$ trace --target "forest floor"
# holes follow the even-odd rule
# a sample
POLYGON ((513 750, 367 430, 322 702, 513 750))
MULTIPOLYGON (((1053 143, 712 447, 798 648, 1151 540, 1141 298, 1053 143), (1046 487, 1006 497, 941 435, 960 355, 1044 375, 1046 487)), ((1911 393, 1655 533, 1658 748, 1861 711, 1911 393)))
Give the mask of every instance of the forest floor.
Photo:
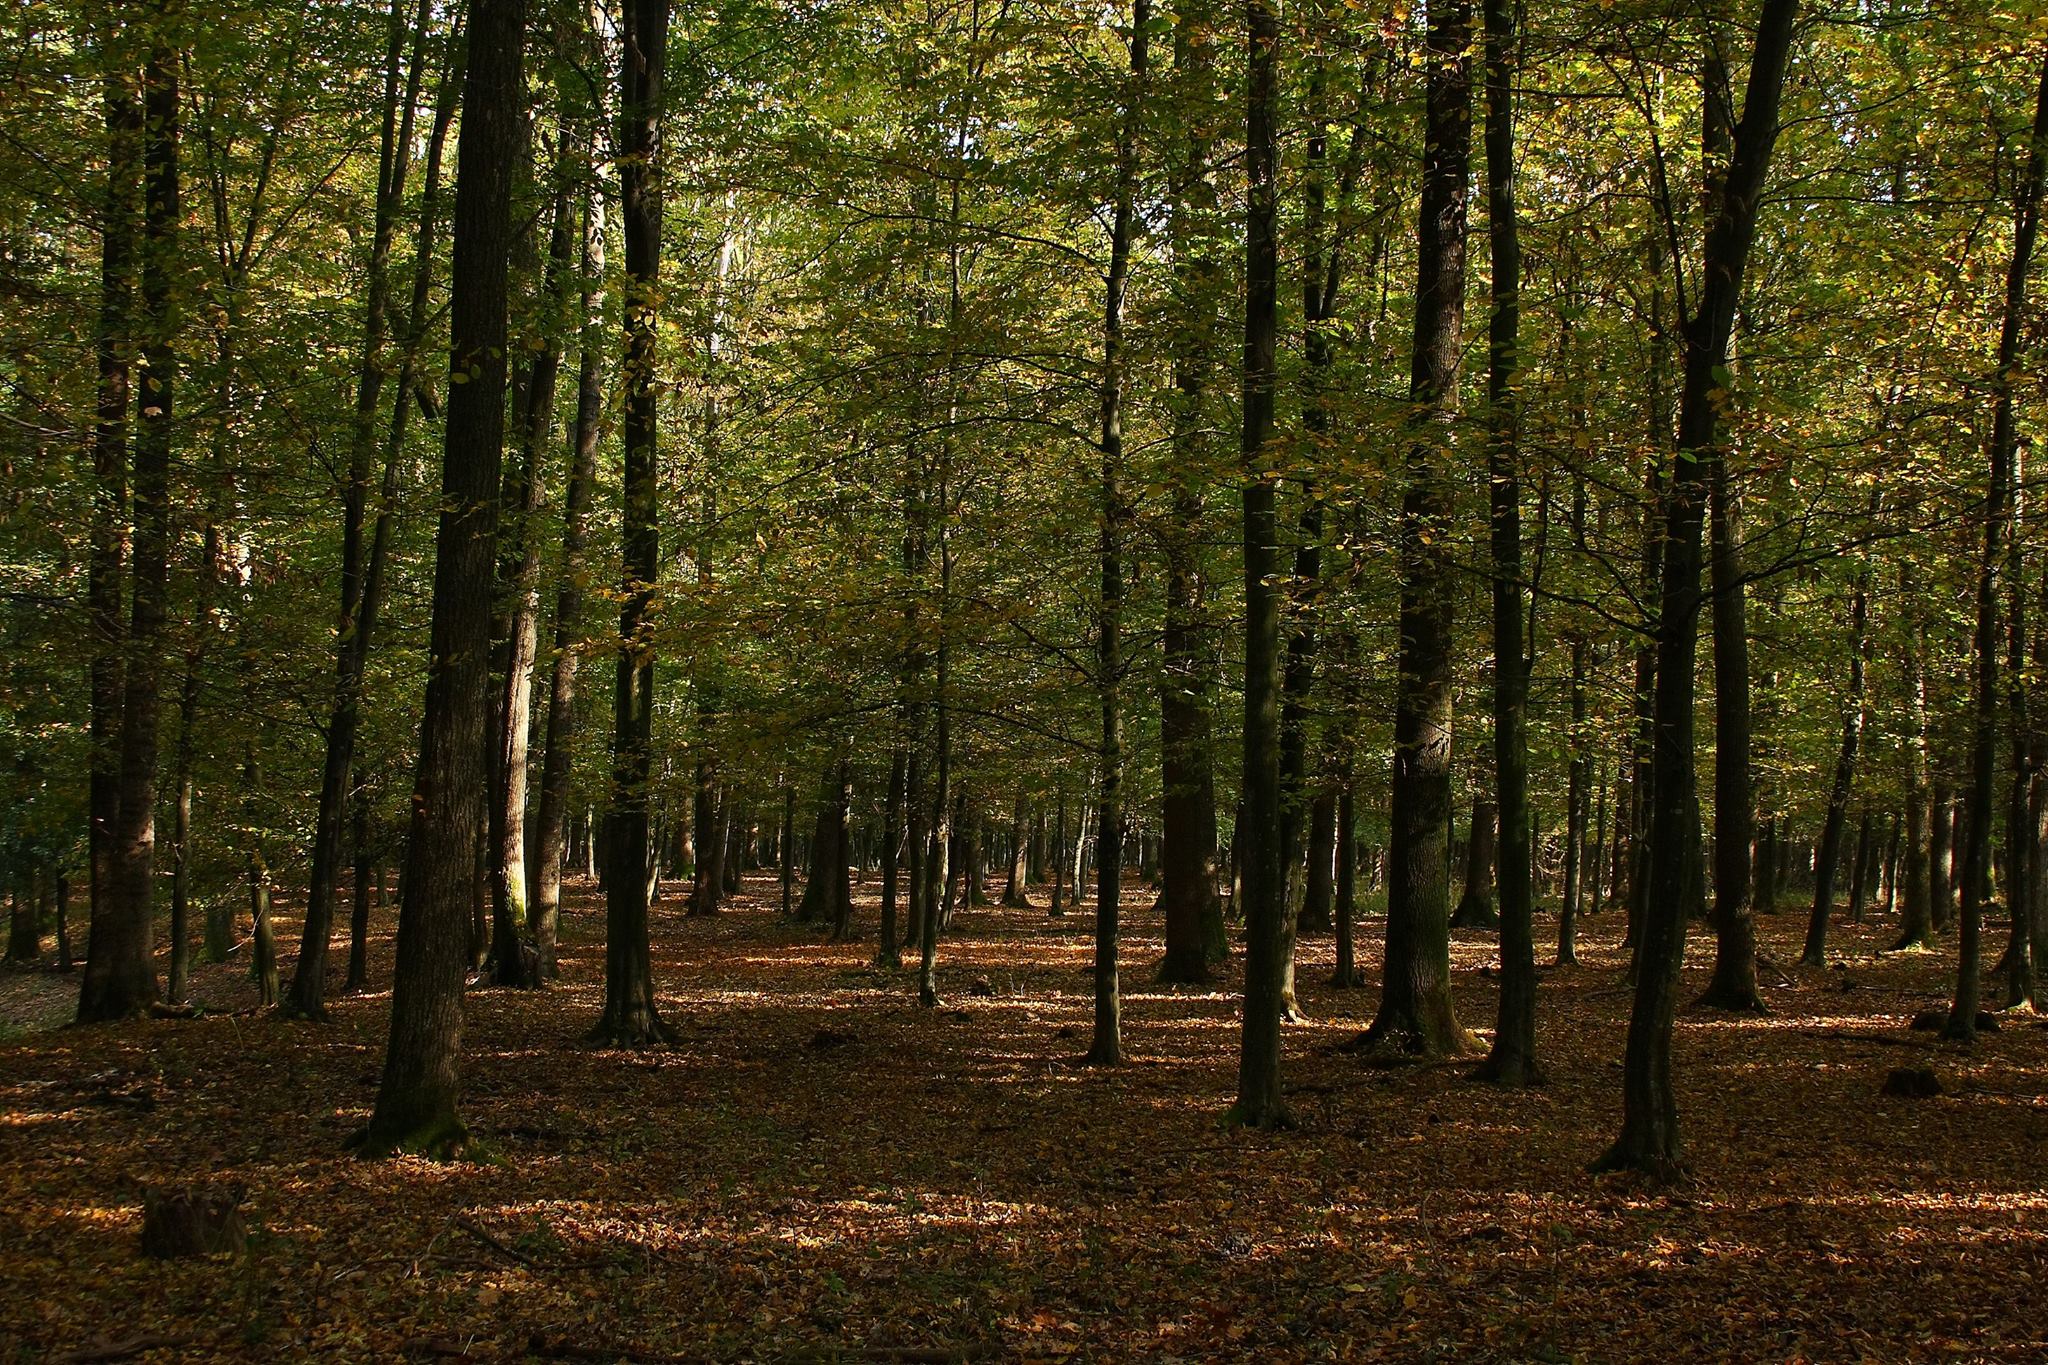
MULTIPOLYGON (((1378 991, 1331 991, 1329 940, 1304 942, 1300 978, 1310 1022, 1287 1030, 1285 1078, 1300 1130, 1278 1136, 1225 1130, 1239 1031, 1232 991, 1150 986, 1157 918, 1128 914, 1124 1068, 1088 1069, 1090 917, 976 909, 941 943, 941 1008, 917 1009, 908 977, 871 969, 872 941, 833 946, 775 916, 765 880, 727 914, 693 921, 666 897, 655 916, 657 985, 677 1047, 595 1052, 579 1042, 600 1006, 604 925, 590 888, 572 888, 559 986, 537 994, 478 989, 468 999, 464 1114, 497 1155, 493 1163, 356 1162, 341 1153, 376 1092, 389 994, 349 997, 318 1027, 255 1013, 242 959, 197 973, 201 1018, 60 1030, 76 978, 16 971, 0 987, 0 1360, 836 1360, 2041 1360, 2048 1347, 2037 1290, 2048 1261, 2048 1030, 2014 1016, 1967 1052, 1907 1028, 1912 1013, 1943 998, 1953 953, 1878 956, 1891 926, 1837 926, 1831 970, 1766 969, 1767 1017, 1681 1013, 1676 1066, 1693 1182, 1668 1191, 1585 1171, 1615 1130, 1628 993, 1613 914, 1585 922, 1579 968, 1545 971, 1540 1003, 1544 1087, 1505 1093, 1469 1080, 1467 1065, 1374 1067, 1339 1049, 1367 1020, 1378 991), (138 1255, 143 1187, 228 1182, 245 1188, 252 1235, 242 1256, 163 1262, 138 1255), (1888 1069, 1930 1065, 1947 1091, 1931 1100, 1880 1097, 1888 1069)), ((1491 1025, 1488 936, 1459 933, 1455 990, 1467 1025, 1491 1025)), ((1803 915, 1762 920, 1770 960, 1795 962, 1803 915)), ((1695 935, 1685 990, 1702 985, 1712 944, 1695 935)), ((389 982, 389 913, 380 915, 375 981, 389 982)), ((1360 932, 1369 975, 1376 970, 1376 920, 1360 932)))

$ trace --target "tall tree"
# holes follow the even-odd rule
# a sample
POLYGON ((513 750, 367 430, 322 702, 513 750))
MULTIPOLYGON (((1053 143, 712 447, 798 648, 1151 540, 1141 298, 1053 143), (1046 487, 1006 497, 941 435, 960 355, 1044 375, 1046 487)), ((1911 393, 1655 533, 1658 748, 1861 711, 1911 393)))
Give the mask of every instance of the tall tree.
POLYGON ((661 118, 670 11, 669 0, 630 0, 623 9, 619 157, 625 253, 623 479, 623 562, 614 720, 612 784, 606 834, 607 965, 605 1006, 592 1040, 617 1046, 669 1042, 673 1033, 659 1017, 654 998, 648 921, 650 894, 650 793, 655 644, 651 611, 659 566, 657 438, 658 422, 657 328, 662 298, 660 278, 663 203, 661 118))
MULTIPOLYGON (((89 693, 91 747, 88 801, 91 921, 96 931, 104 921, 115 936, 115 841, 119 819, 121 730, 125 672, 124 572, 128 542, 128 453, 133 294, 143 120, 126 34, 120 25, 108 22, 101 37, 103 121, 107 147, 106 179, 99 207, 101 254, 100 304, 94 338, 97 371, 96 410, 92 440, 93 494, 88 576, 88 612, 91 634, 89 693)), ((143 993, 140 982, 93 986, 95 1012, 104 998, 109 1008, 122 1014, 142 1005, 113 997, 143 993)))
POLYGON ((358 1144, 366 1156, 410 1152, 436 1157, 456 1155, 468 1144, 468 1131, 457 1110, 463 986, 471 897, 485 836, 479 795, 486 784, 492 600, 505 420, 509 262, 512 245, 511 176, 521 141, 525 0, 475 0, 471 6, 454 211, 449 390, 436 540, 429 667, 401 899, 389 1042, 375 1110, 358 1144))
POLYGON ((1284 1128, 1292 1123, 1280 1090, 1280 1055, 1289 944, 1280 801, 1281 673, 1279 554, 1272 444, 1277 383, 1277 188, 1280 22, 1271 0, 1247 0, 1246 293, 1242 379, 1243 544, 1245 611, 1242 805, 1235 834, 1247 942, 1240 1065, 1233 1121, 1252 1128, 1284 1128))
POLYGON ((1655 750, 1646 899, 1641 911, 1636 978, 1625 1058, 1622 1132, 1594 1168, 1639 1170, 1656 1178, 1671 1178, 1682 1169, 1677 1112, 1671 1077, 1671 1040, 1691 885, 1691 848, 1696 819, 1693 722, 1696 650, 1702 595, 1702 533, 1713 462, 1721 457, 1721 412, 1727 398, 1726 367, 1735 316, 1771 154, 1777 139, 1780 100, 1794 35, 1797 0, 1765 0, 1759 16, 1741 119, 1734 127, 1729 158, 1702 252, 1697 296, 1683 325, 1684 367, 1679 406, 1678 448, 1665 498, 1667 520, 1656 643, 1655 750))
POLYGON ((136 387, 130 611, 122 695, 116 821, 111 842, 111 893, 95 911, 77 1014, 79 1023, 121 1018, 144 1011, 159 998, 153 959, 155 836, 161 668, 169 585, 170 499, 178 318, 180 58, 174 43, 184 15, 172 0, 156 5, 148 24, 151 45, 143 72, 142 125, 143 205, 138 330, 141 361, 136 387))
POLYGON ((1122 710, 1124 561, 1130 516, 1129 497, 1124 488, 1124 404, 1128 381, 1124 334, 1124 310, 1135 230, 1139 145, 1145 103, 1149 41, 1150 0, 1133 0, 1130 19, 1129 64, 1121 123, 1117 137, 1109 263, 1103 315, 1101 376, 1099 382, 1101 501, 1096 676, 1100 721, 1098 816, 1099 836, 1093 1031, 1087 1060, 1101 1066, 1122 1062, 1120 985, 1118 978, 1119 901, 1122 866, 1124 746, 1122 710))
POLYGON ((1215 30, 1207 0, 1181 0, 1173 27, 1176 103, 1187 125, 1170 189, 1168 229, 1173 245, 1174 320, 1171 431, 1174 473, 1169 523, 1163 535, 1164 611, 1160 692, 1161 866, 1160 910, 1164 923, 1164 952, 1156 976, 1164 983, 1203 983, 1228 952, 1216 886, 1217 830, 1212 724, 1215 654, 1204 619, 1205 582, 1198 553, 1204 509, 1202 471, 1207 445, 1203 405, 1210 387, 1218 264, 1210 247, 1215 217, 1213 99, 1215 30))
POLYGON ((392 0, 388 16, 382 126, 368 268, 364 284, 362 337, 343 503, 343 533, 336 623, 334 692, 326 729, 321 782, 312 843, 310 877, 300 950, 285 1004, 287 1011, 314 1019, 324 1014, 325 971, 362 702, 366 641, 357 640, 365 616, 370 493, 383 389, 389 366, 391 259, 413 147, 412 125, 425 63, 426 3, 408 20, 408 0, 392 0))
POLYGON ((1418 270, 1409 391, 1414 423, 1405 462, 1399 537, 1399 642, 1395 702, 1386 949, 1381 1004, 1366 1036, 1371 1045, 1426 1055, 1457 1054, 1471 1049, 1474 1041, 1458 1022, 1450 990, 1449 902, 1446 869, 1451 800, 1453 568, 1451 557, 1452 484, 1447 467, 1453 442, 1464 307, 1472 94, 1471 7, 1467 0, 1434 0, 1427 8, 1425 146, 1418 232, 1418 270))
POLYGON ((1504 1085, 1529 1085, 1541 1079, 1535 1060, 1535 997, 1527 726, 1528 661, 1523 626, 1526 605, 1521 537, 1518 399, 1521 256, 1515 189, 1514 83, 1518 66, 1517 0, 1484 0, 1485 157, 1493 302, 1489 327, 1488 436, 1494 663, 1494 747, 1497 805, 1497 888, 1502 978, 1495 1037, 1481 1075, 1504 1085))
POLYGON ((2013 497, 2013 471, 2018 442, 2014 399, 2022 343, 2028 324, 2028 284, 2037 236, 2048 145, 2048 57, 2044 59, 2025 167, 2014 187, 2014 228, 1993 381, 1994 401, 1987 490, 1982 516, 1982 554, 1977 567, 1974 688, 1966 830, 1959 914, 1959 958, 1954 999, 1943 1037, 1967 1043, 1974 1038, 1980 993, 1982 910, 1990 872, 1991 829, 1994 813, 1999 693, 1998 575, 2004 559, 2013 497))

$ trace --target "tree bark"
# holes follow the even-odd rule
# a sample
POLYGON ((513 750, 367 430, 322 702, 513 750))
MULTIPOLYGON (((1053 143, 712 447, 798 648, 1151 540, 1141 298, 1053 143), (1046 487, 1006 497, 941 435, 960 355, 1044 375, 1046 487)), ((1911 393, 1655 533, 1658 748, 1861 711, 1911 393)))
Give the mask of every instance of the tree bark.
POLYGON ((1808 967, 1824 967, 1827 930, 1863 731, 1866 723, 1865 682, 1869 643, 1867 638, 1868 596, 1866 585, 1859 580, 1851 602, 1851 648, 1849 689, 1843 714, 1842 731, 1821 840, 1815 861, 1814 896, 1801 962, 1808 967))
POLYGON ((659 1016, 654 997, 649 936, 650 791, 655 647, 651 609, 659 570, 657 329, 661 298, 662 150, 660 127, 670 11, 669 0, 628 0, 623 12, 619 142, 625 254, 623 477, 623 556, 614 713, 613 767, 608 832, 606 1005, 591 1040, 603 1045, 643 1045, 673 1041, 672 1032, 659 1016))
MULTIPOLYGON (((378 415, 388 366, 390 259, 410 161, 414 112, 424 69, 427 5, 408 24, 406 0, 391 0, 388 24, 379 173, 374 203, 370 258, 364 288, 364 316, 354 415, 343 499, 343 536, 336 629, 334 687, 328 720, 301 943, 285 1008, 290 1015, 318 1019, 325 1014, 325 969, 349 802, 367 653, 367 621, 375 608, 367 599, 366 533, 378 415), (405 59, 408 31, 412 36, 409 65, 405 59)), ((415 268, 424 271, 426 258, 419 256, 415 268)))
POLYGON ((2048 61, 2043 61, 2026 167, 2015 188, 2015 229, 2006 286, 1994 381, 1995 400, 1990 448, 1988 494, 1983 514, 1982 555, 1978 565, 1974 649, 1976 662, 1970 774, 1965 806, 1967 834, 1959 911, 1959 956, 1955 995, 1944 1037, 1966 1043, 1973 1041, 1980 993, 1982 910, 1989 875, 1996 767, 1999 690, 1998 573, 2005 555, 2013 497, 2013 474, 2018 443, 2014 397, 2022 340, 2028 328, 2027 287, 2037 233, 2048 146, 2048 61))
POLYGON ((1451 550, 1452 484, 1446 468, 1453 437, 1465 294, 1466 205, 1471 143, 1472 18, 1469 0, 1434 0, 1428 7, 1424 168, 1418 228, 1418 272, 1409 393, 1414 416, 1406 458, 1399 535, 1399 657, 1395 696, 1388 921, 1381 1004, 1366 1037, 1370 1046, 1433 1057, 1468 1052, 1476 1042, 1458 1023, 1450 989, 1446 862, 1451 799, 1453 566, 1451 550))
POLYGON ((159 715, 159 682, 168 599, 170 535, 170 478, 176 369, 176 285, 180 208, 178 54, 171 48, 171 11, 162 6, 143 78, 143 209, 139 321, 141 366, 136 389, 130 613, 122 699, 116 823, 111 844, 111 893, 93 925, 77 1014, 79 1023, 125 1018, 144 1012, 159 998, 153 959, 154 867, 159 715))
POLYGON ((1699 271, 1700 295, 1684 325, 1685 362, 1679 408, 1678 451, 1670 481, 1656 657, 1655 766, 1647 900, 1642 911, 1635 986, 1625 1057, 1621 1132, 1613 1146, 1594 1163, 1596 1169, 1633 1169, 1658 1179, 1676 1177, 1683 1169, 1676 1102, 1671 1079, 1671 1040, 1686 928, 1691 836, 1696 827, 1694 752, 1694 682, 1701 595, 1702 531, 1714 463, 1721 458, 1720 429, 1730 339, 1768 166, 1778 131, 1778 111, 1798 6, 1797 0, 1765 0, 1759 17, 1742 116, 1735 126, 1719 201, 1713 208, 1699 271))
POLYGON ((1245 614, 1242 808, 1234 836, 1242 869, 1246 954, 1240 1067, 1232 1122, 1265 1130, 1292 1125, 1280 1088, 1280 1046, 1289 946, 1280 798, 1280 704, 1281 674, 1279 570, 1272 444, 1276 388, 1278 238, 1277 187, 1280 21, 1271 0, 1247 0, 1246 293, 1242 371, 1242 487, 1245 614))
POLYGON ((531 916, 541 978, 556 977, 563 856, 563 836, 572 772, 589 511, 604 417, 603 275, 604 271, 603 195, 587 180, 583 192, 577 403, 570 470, 564 494, 562 558, 556 593, 548 706, 536 820, 531 916))
POLYGON ((469 1140, 457 1106, 467 909, 482 851, 481 793, 487 780, 491 616, 497 506, 504 434, 509 255, 511 250, 510 175, 520 141, 525 0, 475 0, 471 8, 454 222, 450 351, 451 385, 447 403, 441 506, 437 527, 429 672, 402 888, 389 1044, 376 1106, 360 1147, 367 1156, 409 1151, 438 1158, 457 1154, 469 1140))
POLYGON ((143 120, 132 61, 121 26, 110 23, 101 34, 104 122, 107 141, 107 177, 100 209, 101 291, 94 341, 97 371, 96 410, 92 444, 94 478, 88 575, 90 768, 88 777, 89 869, 89 924, 93 930, 112 922, 115 907, 116 839, 119 825, 121 729, 126 670, 123 576, 128 550, 128 446, 136 236, 138 225, 143 120))

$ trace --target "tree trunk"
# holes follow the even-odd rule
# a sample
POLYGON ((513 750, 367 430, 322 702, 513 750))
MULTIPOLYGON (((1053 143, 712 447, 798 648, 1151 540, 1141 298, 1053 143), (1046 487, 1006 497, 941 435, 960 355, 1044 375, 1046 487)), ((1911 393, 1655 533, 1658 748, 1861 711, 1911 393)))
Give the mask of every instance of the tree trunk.
MULTIPOLYGON (((898 917, 899 871, 905 849, 905 816, 908 755, 900 743, 892 753, 890 774, 885 796, 882 847, 880 937, 875 964, 890 971, 901 967, 898 917)), ((784 915, 789 913, 788 875, 789 857, 785 850, 784 915)), ((786 799, 793 805, 794 796, 792 788, 786 799)), ((786 815, 785 829, 789 829, 789 819, 786 815)))
POLYGON ((1242 809, 1234 836, 1242 866, 1246 952, 1240 1068, 1232 1122, 1263 1129, 1292 1126, 1280 1089, 1281 1022, 1285 1011, 1290 932, 1285 895, 1280 788, 1280 564, 1271 449, 1276 391, 1278 237, 1277 186, 1280 22, 1271 0, 1247 0, 1246 279, 1241 440, 1245 611, 1242 809))
POLYGON ((1356 876, 1358 855, 1354 795, 1355 781, 1347 765, 1337 796, 1335 831, 1335 864, 1334 911, 1336 943, 1336 963, 1330 985, 1338 989, 1360 988, 1363 982, 1355 962, 1356 876))
POLYGON ((1409 394, 1414 413, 1405 465, 1399 537, 1399 657, 1395 696, 1388 921, 1381 1005, 1366 1037, 1372 1046, 1430 1056, 1467 1052, 1476 1041, 1458 1024, 1450 990, 1447 849, 1451 794, 1453 611, 1452 486, 1446 467, 1453 434, 1465 291, 1466 203, 1471 134, 1471 7, 1467 0, 1438 0, 1428 5, 1425 150, 1418 230, 1418 273, 1409 394))
POLYGON ((174 381, 177 367, 174 318, 180 210, 178 54, 170 47, 170 10, 165 6, 145 68, 143 154, 144 203, 139 325, 141 364, 134 443, 130 621, 121 714, 117 820, 112 841, 110 895, 92 927, 77 1016, 79 1023, 125 1018, 146 1011, 159 997, 153 959, 154 863, 161 655, 167 609, 174 381))
POLYGON ((854 857, 849 818, 852 791, 850 762, 843 755, 836 766, 832 791, 832 804, 834 860, 828 871, 827 885, 831 899, 831 942, 847 942, 853 937, 851 887, 854 857))
POLYGON ((468 1133, 457 1112, 466 900, 472 895, 484 833, 478 793, 486 790, 492 602, 496 521, 504 432, 509 257, 511 248, 510 177, 522 136, 524 0, 475 0, 471 12, 454 221, 450 372, 469 377, 448 392, 440 517, 437 529, 429 674, 403 879, 389 1045, 375 1110, 361 1144, 366 1154, 453 1155, 466 1145, 468 1133))
POLYGON ((285 1010, 298 1017, 324 1017, 325 970, 360 715, 367 641, 357 638, 365 632, 366 534, 378 413, 388 366, 390 257, 412 151, 412 126, 424 64, 426 5, 421 3, 418 17, 408 24, 405 0, 392 0, 387 28, 383 123, 369 265, 364 291, 364 317, 355 406, 343 500, 343 537, 335 650, 334 691, 326 730, 321 782, 312 843, 312 865, 300 949, 285 1010), (405 60, 407 33, 412 35, 409 66, 405 60))
MULTIPOLYGON (((1713 914, 1716 939, 1716 967, 1699 1004, 1746 1013, 1766 1011, 1756 983, 1752 853, 1755 795, 1751 764, 1753 732, 1749 645, 1739 513, 1725 457, 1710 463, 1708 498, 1715 702, 1715 837, 1713 914)), ((1733 132, 1732 87, 1717 33, 1708 42, 1704 99, 1705 142, 1717 164, 1725 165, 1733 132)), ((1720 188, 1710 176, 1709 195, 1720 188)))
POLYGON ((1695 666, 1701 597, 1702 531, 1714 464, 1722 457, 1719 427, 1730 339, 1770 155, 1777 135, 1779 102, 1793 37, 1797 0, 1763 0, 1741 120, 1736 124, 1718 202, 1714 204, 1699 273, 1702 291, 1684 328, 1685 362, 1679 412, 1678 455, 1671 469, 1656 658, 1655 767, 1647 900, 1642 911, 1635 986, 1624 1064, 1622 1127, 1616 1142, 1595 1164, 1596 1169, 1633 1169, 1663 1180, 1683 1169, 1671 1074, 1671 1040, 1686 928, 1691 835, 1696 828, 1694 753, 1695 666))
POLYGON ((345 989, 351 993, 365 990, 368 984, 367 965, 369 922, 373 878, 381 894, 381 866, 376 861, 367 781, 359 770, 351 783, 354 790, 351 844, 354 849, 350 950, 345 989))
POLYGON ((1868 593, 1860 580, 1851 602, 1851 649, 1849 691, 1843 715, 1841 738, 1821 840, 1815 862, 1814 899, 1801 961, 1804 966, 1825 967, 1826 935, 1865 721, 1865 673, 1869 645, 1867 637, 1868 593))
POLYGON ((604 254, 603 195, 587 181, 583 193, 583 227, 581 257, 579 367, 572 457, 563 506, 563 549, 556 593, 548 708, 536 819, 531 916, 540 974, 544 980, 556 977, 563 853, 562 844, 572 771, 589 510, 604 416, 603 292, 604 254))
POLYGON ((1498 808, 1493 800, 1485 796, 1475 796, 1466 848, 1463 889, 1450 923, 1453 928, 1498 929, 1500 921, 1495 903, 1495 880, 1497 853, 1497 837, 1500 826, 1498 808))
POLYGON ((1535 1060, 1535 991, 1531 825, 1528 792, 1527 693, 1532 645, 1525 637, 1524 623, 1529 617, 1521 539, 1518 386, 1521 258, 1514 188, 1515 146, 1513 91, 1519 65, 1518 6, 1515 0, 1484 0, 1485 165, 1489 207, 1492 305, 1489 329, 1488 446, 1494 672, 1493 709, 1498 837, 1496 856, 1502 977, 1495 1036, 1480 1075, 1501 1084, 1523 1086, 1541 1081, 1535 1060))
POLYGON ((2014 396, 2022 339, 2028 328, 2027 287, 2037 232, 2048 147, 2048 60, 2043 63, 2025 172, 2015 187, 2015 227, 1994 380, 1995 400, 1990 450, 1988 495, 1983 515, 1983 550, 1978 569, 1974 651, 1976 663, 1970 778, 1965 807, 1967 832, 1959 912, 1959 957, 1955 995, 1944 1037, 1967 1043, 1973 1040, 1980 993, 1982 909, 1989 876, 1999 708, 1999 635, 1997 581, 2010 528, 2017 439, 2014 396))
POLYGON ((1327 783, 1316 792, 1309 807, 1306 843, 1306 868, 1303 899, 1297 922, 1297 932, 1327 933, 1333 929, 1334 876, 1337 812, 1337 791, 1327 783))
POLYGON ((1008 908, 1030 908, 1027 890, 1027 866, 1029 806, 1025 792, 1020 788, 1014 802, 1008 849, 1008 862, 1005 884, 1000 904, 1008 908))
MULTIPOLYGON (((108 164, 104 198, 100 206, 101 294, 94 341, 97 369, 96 416, 91 447, 94 476, 87 596, 91 651, 89 667, 89 924, 96 932, 103 924, 118 941, 123 931, 115 925, 116 841, 119 823, 121 733, 126 671, 123 576, 128 546, 128 446, 131 358, 133 347, 133 284, 144 120, 124 27, 110 21, 101 33, 100 55, 104 68, 103 100, 108 164)), ((95 1011, 105 1004, 125 1014, 147 1005, 111 998, 113 986, 128 987, 123 981, 92 987, 95 1011)))
POLYGON ((650 792, 655 645, 651 612, 659 569, 657 344, 663 195, 660 125, 670 0, 628 0, 623 12, 619 155, 626 263, 623 453, 623 549, 608 850, 606 1003, 592 1040, 607 1045, 642 1045, 672 1041, 672 1032, 659 1017, 654 1000, 649 933, 650 792))

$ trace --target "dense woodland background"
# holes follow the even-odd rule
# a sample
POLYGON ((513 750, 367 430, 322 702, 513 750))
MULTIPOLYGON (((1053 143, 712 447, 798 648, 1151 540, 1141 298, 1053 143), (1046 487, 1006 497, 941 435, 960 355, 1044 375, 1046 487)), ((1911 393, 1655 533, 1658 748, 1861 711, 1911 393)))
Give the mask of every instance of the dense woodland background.
MULTIPOLYGON (((2048 139, 2048 8, 2016 4, 1578 3, 796 2, 54 0, 9 11, 0 116, 0 868, 9 907, 12 1168, 35 1174, 36 1297, 81 1250, 48 1134, 100 1103, 140 1126, 167 1096, 202 1130, 262 1066, 292 1069, 268 1122, 308 1121, 299 1169, 335 1154, 483 1157, 540 1180, 515 1144, 614 1144, 581 1187, 617 1198, 621 1105, 771 1117, 666 1140, 779 1162, 829 1052, 851 1132, 888 1123, 887 1068, 909 1065, 985 1134, 1068 1124, 1080 1191, 1144 1147, 1145 1065, 1173 1073, 1158 1121, 1271 1221, 1295 1164, 1449 1112, 1469 1197, 1475 1137, 1535 1205, 1456 1232, 1561 1265, 1595 1170, 1616 1171, 1697 1250, 1770 1199, 1741 1109, 1796 1132, 1804 1069, 1865 1068, 1821 1097, 1843 1135, 1945 1089, 1941 1144, 1884 1120, 1857 1188, 2034 1209, 2048 1040, 2028 1029, 2048 912, 2048 535, 2033 452, 2047 402, 2036 244, 2048 139), (620 1082, 613 1046, 718 1056, 723 1028, 776 1058, 754 1086, 724 1074, 620 1082), (584 1076, 553 1118, 508 1117, 498 1096, 517 1035, 584 1076), (995 1059, 1102 1079, 1095 1096, 994 1090, 995 1059), (1664 1188, 1728 1179, 1718 1213, 1674 1214, 1664 1188), (1994 1190, 1941 1165, 1951 1144, 1982 1143, 1994 1190), (1760 1099, 1729 1078, 1759 1056, 1782 1059, 1760 1099)), ((1403 1238, 1277 1351, 1344 1355, 1442 1285, 1421 1167, 1384 1172, 1403 1238)), ((846 1335, 872 1353, 1003 1349, 1071 1355, 1124 1301, 1040 1284, 1043 1310, 981 1303, 927 1332, 846 1335)), ((1540 1332, 1424 1302, 1433 1349, 1597 1358, 1554 1286, 1540 1332)), ((1766 1337, 1768 1353, 2007 1349, 1967 1283, 1962 1324, 1766 1337)), ((576 1278, 574 1218, 529 1244, 428 1201, 503 1271, 576 1278)), ((75 1159, 147 1184, 206 1176, 160 1134, 75 1159)), ((1174 1350, 1228 1354, 1305 1291, 1276 1283, 1262 1307, 1193 1322, 1174 1350)), ((16 1322, 0 1349, 173 1350, 194 1338, 150 1320, 86 1347, 16 1322)), ((443 1301, 398 1346, 469 1353, 443 1301)), ((166 1319, 239 1290, 192 1283, 137 1300, 166 1319)), ((512 1290, 542 1356, 568 1309, 512 1290)), ((245 1263, 304 1266, 306 1250, 235 1233, 245 1263)), ((865 1183, 915 1179, 825 1163, 813 1192, 865 1183)), ((1100 1286, 1116 1232, 1078 1212, 1100 1286)), ((1176 1273, 1123 1256, 1139 1300, 1176 1273)), ((708 1328, 627 1314, 670 1346, 708 1328)), ((227 1161, 260 1205, 289 1188, 227 1161)), ((443 1267, 436 1292, 501 1295, 443 1267)))

